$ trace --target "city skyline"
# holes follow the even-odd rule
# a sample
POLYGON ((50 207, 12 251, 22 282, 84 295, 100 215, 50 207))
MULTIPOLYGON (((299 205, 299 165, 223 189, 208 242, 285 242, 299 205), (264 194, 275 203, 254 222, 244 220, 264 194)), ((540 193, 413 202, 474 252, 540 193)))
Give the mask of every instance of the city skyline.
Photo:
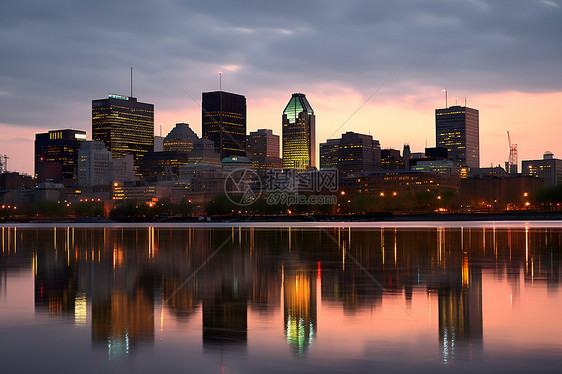
POLYGON ((368 2, 301 4, 302 13, 296 14, 280 4, 197 4, 173 6, 165 2, 157 5, 146 3, 135 8, 133 18, 122 20, 126 5, 112 3, 94 8, 87 6, 61 9, 64 4, 3 4, 0 44, 5 52, 0 68, 0 127, 6 135, 0 143, 0 153, 9 155, 8 170, 33 174, 33 135, 55 129, 70 128, 90 131, 90 101, 111 92, 129 94, 129 67, 134 66, 134 95, 144 102, 154 103, 156 132, 162 123, 165 134, 178 122, 190 122, 195 132, 201 134, 199 93, 219 88, 218 72, 222 71, 222 89, 243 94, 247 97, 248 113, 247 133, 260 128, 271 128, 277 135, 282 133, 278 115, 289 92, 305 92, 314 106, 317 119, 316 144, 349 131, 372 134, 384 148, 402 149, 405 142, 415 152, 434 145, 434 109, 444 107, 445 99, 441 89, 449 89, 449 105, 462 104, 466 96, 468 106, 480 109, 481 166, 504 164, 508 156, 507 129, 519 147, 519 160, 539 158, 547 149, 558 156, 562 153, 557 137, 562 118, 557 106, 562 98, 560 87, 558 35, 561 9, 558 1, 506 2, 461 1, 454 4, 435 0, 421 4, 399 1, 388 4, 372 4, 368 2))

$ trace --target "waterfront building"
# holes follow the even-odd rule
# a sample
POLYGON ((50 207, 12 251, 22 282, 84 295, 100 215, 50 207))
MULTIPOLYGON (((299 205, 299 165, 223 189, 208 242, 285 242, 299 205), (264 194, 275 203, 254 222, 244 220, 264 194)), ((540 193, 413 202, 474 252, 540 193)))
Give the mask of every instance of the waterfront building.
POLYGON ((104 142, 108 150, 112 152, 112 158, 120 158, 128 154, 134 155, 135 171, 139 174, 143 156, 154 149, 154 104, 138 102, 138 98, 111 94, 107 99, 92 100, 92 140, 104 142))
POLYGON ((63 129, 65 130, 53 130, 46 133, 36 134, 35 141, 35 177, 39 182, 43 182, 48 179, 61 182, 66 185, 75 185, 77 177, 77 167, 78 153, 81 143, 86 140, 86 132, 82 130, 63 129))
POLYGON ((303 169, 316 167, 315 118, 314 111, 303 93, 294 93, 283 111, 282 120, 282 140, 283 168, 290 169, 303 169))
POLYGON ((230 171, 225 171, 220 165, 199 163, 185 165, 180 168, 179 176, 180 180, 184 180, 188 181, 189 188, 184 193, 183 197, 191 200, 194 202, 203 203, 211 201, 216 196, 225 192, 225 181, 230 171))
POLYGON ((475 168, 470 169, 470 178, 478 179, 495 178, 507 178, 508 174, 505 169, 500 166, 495 167, 475 168))
POLYGON ((562 159, 556 159, 552 153, 547 151, 543 156, 543 159, 535 160, 528 160, 522 161, 522 171, 523 175, 536 177, 543 180, 545 186, 555 186, 562 183, 562 159))
POLYGON ((352 194, 382 196, 391 197, 403 193, 413 193, 430 191, 437 192, 448 190, 458 190, 459 186, 459 180, 458 176, 429 172, 398 170, 392 171, 377 171, 365 173, 344 178, 340 182, 340 187, 348 195, 352 194))
POLYGON ((452 106, 447 108, 435 110, 436 126, 436 146, 446 148, 449 153, 449 159, 458 162, 463 166, 471 168, 479 168, 479 110, 463 106, 452 106))
POLYGON ((246 156, 246 98, 242 95, 221 91, 215 91, 202 93, 202 137, 214 142, 216 151, 220 154, 220 159, 231 156, 246 156))

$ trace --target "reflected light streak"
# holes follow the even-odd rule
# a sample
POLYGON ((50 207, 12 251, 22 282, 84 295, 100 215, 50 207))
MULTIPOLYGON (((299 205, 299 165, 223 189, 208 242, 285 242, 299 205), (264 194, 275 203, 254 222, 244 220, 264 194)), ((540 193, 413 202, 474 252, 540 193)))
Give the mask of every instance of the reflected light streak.
POLYGON ((75 326, 81 327, 86 325, 87 321, 87 309, 86 294, 83 292, 79 292, 76 296, 74 301, 75 315, 74 313, 75 321, 75 326))

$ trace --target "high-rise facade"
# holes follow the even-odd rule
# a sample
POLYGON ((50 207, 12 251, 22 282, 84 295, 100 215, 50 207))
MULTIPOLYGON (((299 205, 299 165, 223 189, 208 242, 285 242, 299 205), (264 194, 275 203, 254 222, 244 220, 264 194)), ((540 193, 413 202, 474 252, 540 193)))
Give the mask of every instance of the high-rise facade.
POLYGON ((320 169, 333 168, 338 168, 338 158, 340 139, 327 139, 326 143, 321 143, 320 146, 319 157, 320 155, 320 169))
POLYGON ((154 143, 154 105, 152 104, 138 102, 137 98, 125 96, 110 94, 107 99, 92 100, 92 137, 94 141, 103 141, 108 150, 112 152, 112 158, 119 158, 131 153, 134 157, 135 169, 138 174, 142 160, 146 153, 153 151, 154 143))
POLYGON ((379 170, 381 161, 381 152, 379 140, 374 140, 371 135, 361 134, 350 132, 345 132, 340 139, 328 139, 327 142, 320 145, 320 152, 321 168, 338 168, 339 171, 345 173, 358 173, 379 170))
POLYGON ((215 145, 215 149, 219 152, 222 158, 233 156, 246 156, 246 98, 242 95, 221 91, 215 91, 202 93, 202 136, 213 141, 215 145))
POLYGON ((108 151, 103 142, 95 141, 85 141, 81 143, 81 147, 78 153, 78 184, 81 188, 85 188, 103 185, 108 185, 112 183, 112 175, 111 171, 112 161, 112 156, 110 151, 108 151))
POLYGON ((282 119, 282 138, 283 168, 288 169, 305 169, 311 167, 316 167, 315 124, 315 114, 304 93, 294 93, 283 112, 282 119))
POLYGON ((40 182, 50 179, 61 182, 68 185, 75 185, 77 177, 77 167, 78 153, 81 143, 86 140, 86 132, 82 130, 63 129, 65 130, 55 130, 44 133, 36 134, 35 143, 35 178, 40 182))
POLYGON ((380 169, 380 165, 381 151, 379 141, 373 139, 372 135, 353 133, 355 132, 347 132, 342 135, 339 145, 338 156, 338 169, 345 173, 358 173, 370 171, 374 171, 380 169))
POLYGON ((463 106, 452 106, 447 108, 435 110, 436 120, 436 146, 448 149, 450 159, 459 163, 463 166, 471 168, 479 168, 479 110, 463 106))
POLYGON ((276 135, 269 129, 260 129, 250 133, 247 137, 247 150, 248 156, 252 161, 252 165, 253 169, 259 172, 264 173, 271 168, 278 169, 282 167, 282 163, 280 157, 280 137, 276 135))

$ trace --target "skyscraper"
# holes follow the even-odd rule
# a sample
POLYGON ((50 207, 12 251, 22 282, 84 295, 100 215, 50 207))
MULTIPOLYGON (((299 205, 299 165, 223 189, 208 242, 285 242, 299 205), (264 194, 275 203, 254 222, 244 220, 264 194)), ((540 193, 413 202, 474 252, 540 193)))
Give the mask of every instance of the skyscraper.
POLYGON ((92 100, 92 138, 96 141, 103 141, 108 150, 112 152, 112 158, 120 158, 127 154, 131 154, 134 156, 135 170, 138 174, 143 156, 147 153, 153 150, 154 142, 154 105, 152 104, 138 102, 137 98, 125 96, 110 94, 107 99, 92 100))
POLYGON ((300 93, 294 93, 284 110, 282 118, 283 168, 290 169, 303 169, 316 166, 315 153, 316 155, 315 140, 315 117, 314 112, 304 94, 300 93))
POLYGON ((248 156, 252 161, 253 169, 264 174, 271 168, 278 169, 282 167, 279 150, 280 146, 280 136, 273 134, 272 130, 268 129, 260 129, 247 135, 247 148, 248 156))
POLYGON ((202 93, 202 136, 213 141, 215 145, 215 149, 221 154, 221 158, 232 156, 246 156, 246 98, 242 95, 221 91, 215 91, 202 93))
POLYGON ((43 182, 47 179, 51 179, 62 182, 68 185, 75 185, 77 177, 77 167, 78 153, 81 143, 86 140, 86 132, 82 130, 76 130, 66 129, 64 130, 55 130, 44 133, 36 134, 35 143, 35 177, 39 182, 43 182))
POLYGON ((436 146, 446 148, 449 153, 449 159, 458 162, 463 166, 473 168, 479 168, 479 111, 473 108, 457 106, 452 106, 448 108, 435 110, 436 120, 436 146))

